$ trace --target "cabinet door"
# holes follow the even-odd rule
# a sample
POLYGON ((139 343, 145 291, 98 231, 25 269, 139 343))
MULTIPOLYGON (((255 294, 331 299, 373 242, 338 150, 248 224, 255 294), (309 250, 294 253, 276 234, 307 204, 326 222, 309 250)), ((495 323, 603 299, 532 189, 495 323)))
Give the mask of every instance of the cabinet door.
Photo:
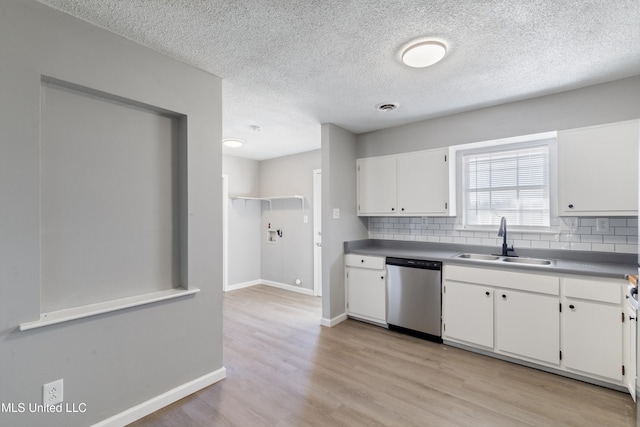
POLYGON ((493 350, 494 344, 493 330, 494 326, 493 296, 494 290, 488 287, 463 283, 446 281, 443 297, 443 331, 444 339, 450 339, 487 347, 493 350))
POLYGON ((623 362, 622 349, 623 324, 621 320, 621 308, 617 306, 593 302, 568 300, 563 306, 563 360, 566 368, 591 374, 618 381, 622 381, 622 366, 623 362))
POLYGON ((558 206, 560 215, 637 215, 638 207, 638 176, 637 172, 639 129, 639 121, 631 121, 558 132, 558 206))
POLYGON ((358 159, 357 161, 358 215, 367 215, 396 214, 396 185, 397 181, 396 172, 396 159, 393 155, 388 157, 377 157, 358 159))
POLYGON ((399 156, 397 160, 397 193, 398 213, 403 214, 432 215, 447 215, 449 210, 449 166, 448 149, 441 149, 399 156))
POLYGON ((559 341, 560 323, 559 300, 558 296, 550 296, 510 290, 496 289, 496 346, 498 350, 511 356, 530 359, 556 365, 559 365, 559 341))
POLYGON ((636 382, 637 368, 636 364, 637 344, 637 312, 626 303, 625 313, 624 332, 624 353, 625 379, 625 383, 634 401, 636 401, 636 382))
POLYGON ((367 320, 379 323, 386 323, 386 283, 384 270, 374 270, 359 268, 347 268, 347 314, 367 320))

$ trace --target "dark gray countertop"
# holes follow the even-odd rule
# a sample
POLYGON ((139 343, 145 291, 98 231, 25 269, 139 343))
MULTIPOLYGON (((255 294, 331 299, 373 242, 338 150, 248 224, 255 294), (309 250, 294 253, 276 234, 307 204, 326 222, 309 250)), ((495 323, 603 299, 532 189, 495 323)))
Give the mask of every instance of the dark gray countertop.
POLYGON ((462 253, 487 254, 498 254, 501 249, 496 247, 405 241, 399 241, 372 239, 347 242, 344 245, 345 253, 438 261, 449 264, 453 264, 502 269, 516 269, 520 271, 583 275, 622 279, 628 274, 638 274, 637 254, 622 254, 602 252, 593 252, 562 250, 532 249, 528 248, 516 249, 516 254, 521 257, 552 260, 552 265, 535 265, 510 263, 499 260, 495 261, 464 259, 456 257, 462 253))

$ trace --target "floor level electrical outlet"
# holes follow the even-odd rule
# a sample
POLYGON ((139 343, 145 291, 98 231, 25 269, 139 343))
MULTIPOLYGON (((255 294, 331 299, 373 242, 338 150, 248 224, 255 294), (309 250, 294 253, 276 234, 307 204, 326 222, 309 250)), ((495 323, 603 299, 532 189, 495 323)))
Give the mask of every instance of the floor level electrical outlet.
POLYGON ((608 232, 609 230, 609 218, 597 218, 596 223, 596 231, 599 232, 608 232))
POLYGON ((421 223, 423 224, 421 225, 428 225, 428 217, 421 217, 422 219, 421 223))
POLYGON ((43 385, 43 403, 45 406, 57 404, 63 402, 63 378, 43 385))

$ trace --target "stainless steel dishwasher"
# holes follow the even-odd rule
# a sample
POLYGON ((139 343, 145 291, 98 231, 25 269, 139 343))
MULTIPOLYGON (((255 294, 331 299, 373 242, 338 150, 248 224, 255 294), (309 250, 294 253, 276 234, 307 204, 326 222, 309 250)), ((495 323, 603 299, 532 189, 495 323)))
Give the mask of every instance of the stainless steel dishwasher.
POLYGON ((441 287, 441 278, 442 262, 386 257, 387 271, 387 322, 390 328, 431 340, 441 342, 441 304, 442 300, 441 287))

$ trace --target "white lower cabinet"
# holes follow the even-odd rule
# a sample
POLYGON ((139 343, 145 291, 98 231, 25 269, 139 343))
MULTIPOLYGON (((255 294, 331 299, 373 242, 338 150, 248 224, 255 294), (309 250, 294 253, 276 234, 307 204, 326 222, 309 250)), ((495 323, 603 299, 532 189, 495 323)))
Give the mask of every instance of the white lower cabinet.
POLYGON ((386 325, 386 281, 385 258, 368 256, 361 256, 352 254, 348 254, 345 259, 347 315, 353 317, 373 323, 386 325))
POLYGON ((444 271, 443 316, 443 338, 446 343, 456 343, 550 368, 555 372, 589 378, 600 384, 606 383, 635 389, 636 376, 635 365, 632 361, 631 348, 634 344, 636 323, 635 314, 629 311, 625 316, 622 295, 626 285, 624 280, 577 276, 527 273, 514 270, 445 265, 444 271))
POLYGON ((622 305, 622 293, 621 282, 604 279, 589 279, 568 277, 562 279, 564 295, 562 318, 563 322, 563 363, 567 370, 583 373, 610 381, 623 382, 623 336, 624 318, 622 305))
POLYGON ((622 381, 622 343, 623 336, 620 307, 593 302, 568 300, 563 310, 563 356, 564 366, 569 370, 582 372, 616 381, 622 381))
POLYGON ((443 313, 447 313, 443 331, 446 337, 468 343, 490 348, 494 347, 494 321, 493 292, 492 288, 450 281, 446 283, 443 301, 443 313))
POLYGON ((505 289, 496 289, 496 349, 500 352, 513 356, 556 365, 560 363, 559 297, 505 289))
POLYGON ((624 341, 626 344, 624 351, 624 357, 626 370, 625 375, 625 384, 635 402, 636 398, 637 366, 636 367, 637 348, 637 312, 627 305, 625 311, 625 328, 624 341))

